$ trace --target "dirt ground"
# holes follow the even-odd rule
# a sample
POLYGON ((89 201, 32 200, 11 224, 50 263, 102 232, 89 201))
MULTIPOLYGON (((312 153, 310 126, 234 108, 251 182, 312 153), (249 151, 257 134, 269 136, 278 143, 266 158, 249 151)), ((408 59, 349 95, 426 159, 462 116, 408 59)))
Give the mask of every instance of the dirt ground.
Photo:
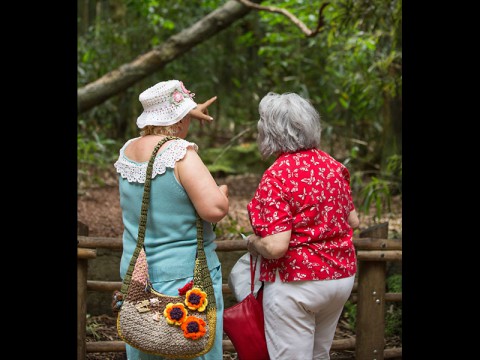
MULTIPOLYGON (((90 236, 118 237, 122 235, 123 227, 121 221, 121 212, 116 178, 111 177, 104 186, 93 187, 79 190, 77 201, 77 213, 78 221, 82 222, 88 226, 90 236)), ((228 232, 235 233, 239 231, 251 232, 247 214, 246 206, 253 196, 256 187, 260 179, 259 175, 245 175, 241 176, 232 176, 216 180, 218 184, 227 184, 229 188, 229 194, 230 204, 229 215, 216 225, 228 232)), ((374 212, 373 207, 368 216, 359 211, 360 225, 359 231, 377 223, 389 222, 390 237, 401 237, 402 215, 401 198, 397 197, 392 199, 391 212, 385 212, 380 219, 375 221, 372 216, 374 212)))
MULTIPOLYGON (((88 226, 90 236, 113 237, 120 237, 123 231, 119 201, 119 197, 116 178, 113 176, 107 181, 105 186, 79 189, 78 193, 77 214, 78 220, 88 226)), ((229 188, 230 209, 227 217, 216 225, 236 237, 238 231, 251 232, 245 207, 252 197, 260 176, 250 175, 244 176, 233 176, 222 179, 217 179, 218 184, 227 184, 229 188)), ((115 325, 115 319, 107 315, 103 315, 87 318, 87 341, 104 341, 119 340, 115 325)), ((395 198, 392 202, 391 212, 385 213, 382 218, 375 222, 372 217, 360 213, 361 230, 376 223, 389 222, 389 237, 401 237, 402 211, 400 198, 395 198)), ((87 353, 87 360, 115 360, 126 359, 124 353, 87 353)), ((350 328, 346 319, 341 318, 336 332, 335 339, 348 338, 355 335, 350 328)), ((354 359, 354 352, 346 350, 332 353, 332 359, 354 359)), ((401 340, 397 337, 386 339, 387 347, 401 347, 401 340)), ((236 353, 224 353, 224 360, 236 360, 236 353)))

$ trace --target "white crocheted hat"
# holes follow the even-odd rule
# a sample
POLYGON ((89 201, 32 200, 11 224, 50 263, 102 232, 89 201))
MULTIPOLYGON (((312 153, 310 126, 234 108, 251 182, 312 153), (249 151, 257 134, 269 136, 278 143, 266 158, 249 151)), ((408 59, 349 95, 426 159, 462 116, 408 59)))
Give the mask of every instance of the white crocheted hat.
POLYGON ((139 100, 142 104, 144 110, 141 115, 137 118, 137 125, 140 129, 148 125, 161 126, 168 126, 176 123, 188 114, 188 112, 198 105, 192 100, 195 94, 186 89, 182 82, 177 80, 169 80, 157 84, 142 92, 139 96, 139 100))

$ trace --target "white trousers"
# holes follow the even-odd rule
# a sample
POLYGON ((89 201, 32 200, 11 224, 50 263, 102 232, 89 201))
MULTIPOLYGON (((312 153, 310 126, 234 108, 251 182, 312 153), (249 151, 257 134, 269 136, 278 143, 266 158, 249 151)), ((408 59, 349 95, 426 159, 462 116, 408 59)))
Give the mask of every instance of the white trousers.
POLYGON ((355 276, 336 280, 281 282, 277 271, 276 282, 264 282, 264 293, 263 302, 265 330, 268 349, 271 360, 330 360, 330 350, 339 318, 353 288, 355 276))

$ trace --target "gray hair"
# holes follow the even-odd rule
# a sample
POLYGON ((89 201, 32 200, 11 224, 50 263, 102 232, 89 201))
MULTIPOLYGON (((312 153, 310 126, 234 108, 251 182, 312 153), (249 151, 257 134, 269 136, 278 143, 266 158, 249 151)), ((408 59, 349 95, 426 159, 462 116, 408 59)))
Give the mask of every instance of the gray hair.
POLYGON ((261 156, 265 159, 272 155, 277 155, 287 152, 293 152, 304 149, 316 148, 320 146, 321 133, 320 116, 316 109, 312 106, 310 102, 295 93, 291 93, 277 94, 269 91, 261 100, 259 104, 259 110, 260 118, 257 125, 258 133, 257 143, 261 156))

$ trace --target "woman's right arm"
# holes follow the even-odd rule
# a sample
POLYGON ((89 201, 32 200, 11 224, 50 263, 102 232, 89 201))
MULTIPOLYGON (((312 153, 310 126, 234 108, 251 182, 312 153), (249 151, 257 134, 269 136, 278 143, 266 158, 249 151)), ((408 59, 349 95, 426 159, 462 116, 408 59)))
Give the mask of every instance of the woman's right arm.
POLYGON ((258 236, 254 234, 249 235, 247 239, 247 250, 254 256, 259 254, 268 259, 277 259, 283 257, 286 253, 288 249, 290 243, 291 235, 291 230, 280 232, 280 233, 269 235, 263 238, 258 236))
POLYGON ((229 208, 228 191, 227 185, 217 186, 213 177, 195 150, 188 146, 185 157, 176 164, 178 171, 178 179, 186 191, 189 197, 201 218, 209 222, 216 223, 225 217, 228 213, 229 208))

